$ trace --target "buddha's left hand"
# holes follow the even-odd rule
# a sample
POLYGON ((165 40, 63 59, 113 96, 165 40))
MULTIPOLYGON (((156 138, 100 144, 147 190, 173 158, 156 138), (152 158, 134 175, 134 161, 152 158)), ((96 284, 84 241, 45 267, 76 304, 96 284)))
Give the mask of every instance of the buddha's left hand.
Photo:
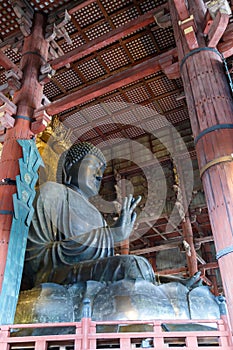
POLYGON ((119 242, 124 240, 128 238, 132 231, 137 216, 135 211, 134 211, 141 199, 141 195, 134 199, 131 193, 128 197, 125 197, 123 203, 120 216, 114 225, 112 227, 111 226, 114 239, 115 242, 119 242))

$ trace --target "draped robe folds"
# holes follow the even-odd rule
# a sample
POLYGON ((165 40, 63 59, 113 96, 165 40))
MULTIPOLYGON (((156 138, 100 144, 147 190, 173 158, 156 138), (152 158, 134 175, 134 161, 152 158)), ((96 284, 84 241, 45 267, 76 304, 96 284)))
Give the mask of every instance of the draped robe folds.
POLYGON ((48 182, 41 186, 39 191, 35 200, 35 210, 29 232, 25 263, 24 275, 26 279, 31 279, 31 287, 43 282, 68 283, 73 283, 79 280, 86 280, 91 279, 105 281, 112 281, 124 278, 134 279, 141 278, 153 281, 154 275, 151 267, 147 260, 141 257, 131 256, 114 256, 114 241, 111 229, 106 223, 99 211, 80 193, 64 185, 53 182, 48 182))

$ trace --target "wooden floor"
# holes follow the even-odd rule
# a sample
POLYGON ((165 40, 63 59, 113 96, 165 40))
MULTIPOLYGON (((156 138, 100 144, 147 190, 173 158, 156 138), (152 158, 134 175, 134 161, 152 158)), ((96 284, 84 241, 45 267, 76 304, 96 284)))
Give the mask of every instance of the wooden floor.
POLYGON ((201 320, 179 321, 172 320, 163 321, 133 321, 95 322, 88 318, 83 318, 81 322, 73 323, 31 324, 4 326, 0 326, 0 350, 76 350, 117 349, 126 350, 138 348, 163 349, 188 349, 192 350, 201 349, 212 349, 233 350, 232 340, 225 315, 219 320, 201 320), (204 326, 203 330, 187 330, 188 325, 191 329, 195 327, 200 329, 200 325, 204 326), (39 330, 45 335, 37 335, 39 330))

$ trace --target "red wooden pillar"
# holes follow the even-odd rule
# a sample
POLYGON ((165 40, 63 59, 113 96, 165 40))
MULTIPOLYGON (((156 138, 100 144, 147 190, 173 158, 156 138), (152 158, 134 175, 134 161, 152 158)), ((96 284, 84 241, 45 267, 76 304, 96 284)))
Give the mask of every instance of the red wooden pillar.
POLYGON ((225 74, 221 57, 216 50, 206 47, 202 29, 204 25, 204 6, 201 0, 189 0, 189 16, 193 15, 198 25, 195 34, 195 28, 191 25, 184 30, 178 21, 184 13, 185 1, 175 1, 178 9, 179 19, 173 1, 170 0, 170 9, 181 68, 181 72, 191 123, 196 145, 196 150, 211 223, 224 290, 226 296, 231 325, 233 329, 233 280, 232 276, 233 266, 233 160, 232 156, 233 146, 233 102, 228 82, 225 74))
MULTIPOLYGON (((17 112, 15 126, 7 131, 0 162, 0 181, 7 178, 14 180, 19 173, 18 159, 22 156, 21 149, 17 142, 17 139, 29 139, 34 136, 30 129, 31 121, 35 109, 41 106, 41 102, 43 89, 42 85, 38 83, 38 78, 41 65, 46 63, 47 59, 48 45, 44 38, 44 30, 45 20, 42 14, 35 14, 34 23, 31 35, 24 39, 24 43, 20 67, 23 72, 22 84, 20 90, 14 94, 13 101, 17 107, 17 112)), ((16 186, 2 183, 0 190, 0 277, 0 289, 1 291, 7 255, 9 238, 11 226, 13 209, 12 194, 16 192, 16 186)))

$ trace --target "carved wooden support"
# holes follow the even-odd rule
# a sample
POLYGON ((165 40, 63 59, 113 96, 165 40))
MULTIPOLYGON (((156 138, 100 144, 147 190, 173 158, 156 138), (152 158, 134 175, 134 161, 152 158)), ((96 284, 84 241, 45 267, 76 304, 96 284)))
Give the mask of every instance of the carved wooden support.
POLYGON ((31 131, 35 134, 37 134, 44 131, 47 126, 50 122, 52 117, 48 115, 46 111, 45 110, 39 111, 41 110, 37 110, 34 114, 34 120, 32 123, 31 127, 31 131))
POLYGON ((221 41, 218 45, 217 47, 220 52, 222 53, 225 58, 227 58, 233 55, 233 34, 232 36, 233 28, 233 23, 232 23, 230 24, 229 24, 221 39, 221 41))
MULTIPOLYGON (((54 22, 47 25, 46 29, 46 33, 45 35, 46 41, 50 43, 49 52, 49 58, 53 60, 54 59, 64 55, 64 53, 61 48, 54 39, 57 37, 58 38, 64 38, 64 40, 68 43, 66 44, 72 45, 72 40, 69 35, 65 27, 65 26, 71 19, 71 15, 67 12, 69 11, 65 10, 63 18, 57 23, 54 22)), ((69 68, 68 64, 66 67, 69 68)))
POLYGON ((14 126, 15 120, 12 116, 12 115, 16 114, 16 105, 9 100, 6 96, 1 93, 0 94, 0 101, 4 103, 0 106, 0 130, 6 129, 10 128, 14 126))
POLYGON ((29 4, 29 3, 23 0, 16 0, 11 2, 15 13, 18 18, 18 21, 21 31, 25 37, 29 36, 31 32, 32 22, 34 12, 32 8, 29 4))
POLYGON ((52 41, 53 40, 57 37, 58 38, 64 38, 68 44, 72 44, 72 41, 69 36, 65 28, 65 26, 71 19, 71 15, 67 12, 69 11, 65 10, 63 18, 59 23, 54 23, 47 25, 45 37, 48 42, 52 41))
POLYGON ((159 60, 159 65, 160 63, 161 68, 164 73, 168 78, 169 79, 176 79, 180 77, 180 74, 179 65, 177 60, 178 59, 171 55, 169 55, 159 60))
POLYGON ((45 63, 47 64, 41 66, 40 71, 41 74, 39 76, 39 82, 43 85, 47 83, 56 72, 54 69, 52 69, 51 65, 49 63, 45 63))
POLYGON ((166 28, 171 27, 171 21, 170 14, 165 12, 165 10, 164 8, 160 10, 156 12, 155 11, 154 18, 158 26, 162 28, 166 28))
POLYGON ((227 27, 229 21, 229 17, 228 14, 222 13, 219 10, 215 18, 211 24, 208 31, 207 36, 208 34, 207 39, 208 47, 216 47, 219 41, 223 35, 227 27))
POLYGON ((11 95, 13 96, 15 92, 16 91, 20 89, 21 87, 22 72, 20 70, 16 71, 13 69, 10 70, 6 72, 5 73, 6 78, 7 82, 7 92, 11 95))

